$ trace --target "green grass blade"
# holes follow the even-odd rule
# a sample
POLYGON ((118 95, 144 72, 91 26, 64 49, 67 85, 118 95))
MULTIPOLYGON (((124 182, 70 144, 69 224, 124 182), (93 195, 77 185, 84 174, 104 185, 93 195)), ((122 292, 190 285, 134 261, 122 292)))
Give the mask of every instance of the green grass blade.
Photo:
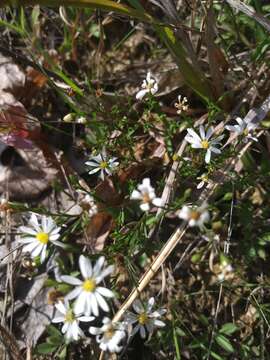
POLYGON ((113 11, 117 13, 139 19, 139 20, 148 22, 152 20, 151 16, 145 12, 137 10, 125 5, 117 3, 117 2, 109 0, 2 0, 0 3, 0 7, 11 6, 28 6, 32 5, 51 6, 57 7, 60 6, 65 6, 86 7, 95 9, 99 9, 107 11, 113 11))
POLYGON ((164 26, 155 25, 155 28, 159 36, 165 44, 173 56, 186 83, 189 86, 201 97, 207 101, 213 100, 213 95, 209 84, 207 80, 204 75, 192 66, 188 60, 186 52, 180 41, 176 38, 173 31, 170 27, 164 26))

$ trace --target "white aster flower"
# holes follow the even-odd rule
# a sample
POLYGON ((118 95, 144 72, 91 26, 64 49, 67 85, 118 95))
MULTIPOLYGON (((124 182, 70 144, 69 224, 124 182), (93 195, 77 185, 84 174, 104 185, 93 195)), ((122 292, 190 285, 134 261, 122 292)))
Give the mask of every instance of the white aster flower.
POLYGON ((98 212, 97 204, 96 206, 95 201, 93 197, 89 194, 83 190, 78 190, 79 198, 78 196, 78 201, 79 205, 83 210, 88 212, 89 216, 90 218, 98 212))
POLYGON ((232 279, 234 276, 233 272, 234 270, 231 264, 227 264, 227 265, 220 266, 220 271, 221 271, 218 275, 218 280, 221 281, 227 280, 227 281, 232 279))
POLYGON ((99 344, 99 347, 104 351, 108 351, 112 353, 117 353, 121 351, 123 346, 119 346, 119 343, 124 339, 126 335, 125 332, 125 328, 123 324, 112 323, 112 322, 109 318, 105 317, 102 321, 103 322, 103 326, 99 328, 90 326, 89 330, 90 334, 95 335, 96 335, 96 340, 99 344))
POLYGON ((213 134, 214 130, 212 126, 208 129, 206 133, 204 128, 202 124, 199 129, 200 135, 200 137, 193 129, 189 128, 187 130, 188 134, 185 136, 185 140, 190 143, 191 143, 192 148, 195 148, 199 149, 200 148, 206 150, 205 158, 205 162, 208 164, 210 162, 211 158, 211 153, 213 152, 217 154, 221 154, 221 150, 215 146, 220 145, 220 141, 223 139, 224 135, 218 136, 217 138, 210 140, 210 138, 213 134))
POLYGON ((60 314, 56 314, 57 316, 53 319, 52 320, 53 323, 60 323, 60 322, 64 323, 61 330, 68 342, 74 340, 76 341, 80 339, 78 338, 84 337, 84 333, 83 332, 80 328, 79 326, 79 322, 89 322, 95 319, 93 316, 79 316, 74 314, 73 310, 69 306, 68 301, 65 305, 63 302, 58 302, 55 306, 60 314))
POLYGON ((82 254, 79 258, 79 265, 82 276, 84 280, 83 281, 73 276, 65 275, 61 277, 62 281, 72 285, 77 286, 66 296, 66 300, 71 300, 76 298, 74 306, 74 310, 75 314, 81 314, 83 313, 88 316, 93 313, 96 317, 99 315, 99 306, 103 311, 107 312, 109 311, 109 307, 107 303, 104 299, 104 297, 112 298, 114 295, 112 291, 104 287, 98 286, 99 282, 100 284, 104 278, 113 272, 114 267, 112 265, 104 268, 105 262, 105 257, 101 256, 93 267, 91 261, 82 254))
POLYGON ((234 277, 234 269, 230 262, 230 260, 226 257, 222 255, 221 254, 220 263, 218 267, 218 274, 217 276, 219 281, 224 281, 232 280, 234 277))
POLYGON ((85 164, 93 169, 89 171, 90 175, 95 173, 100 172, 100 176, 103 181, 104 179, 106 174, 110 176, 111 176, 114 170, 119 164, 120 163, 116 161, 117 159, 116 157, 108 158, 107 154, 105 149, 103 149, 101 153, 96 156, 92 156, 89 161, 88 160, 85 164))
POLYGON ((142 201, 140 207, 142 211, 149 211, 151 203, 152 204, 156 206, 161 208, 162 204, 162 199, 157 197, 156 198, 155 189, 151 186, 150 181, 150 179, 145 177, 140 185, 138 185, 138 190, 133 190, 131 197, 132 200, 138 200, 142 201))
POLYGON ((189 107, 187 98, 185 97, 181 98, 183 97, 180 95, 178 97, 178 103, 177 101, 174 105, 177 110, 177 114, 179 114, 179 115, 183 112, 187 111, 189 107))
POLYGON ((149 93, 153 95, 158 91, 158 84, 156 80, 152 77, 151 72, 148 72, 146 77, 147 78, 143 80, 143 82, 141 86, 142 90, 139 91, 136 95, 136 99, 138 100, 142 100, 145 95, 149 93))
POLYGON ((197 177, 198 180, 201 180, 197 186, 197 189, 201 189, 203 187, 207 184, 209 183, 209 179, 207 174, 203 173, 205 174, 200 175, 202 176, 197 177))
POLYGON ((23 235, 19 242, 24 244, 22 251, 30 253, 32 258, 39 256, 41 263, 45 261, 46 255, 47 244, 51 241, 54 245, 63 246, 63 244, 57 240, 60 236, 59 231, 60 233, 61 228, 56 225, 52 218, 44 215, 39 215, 33 213, 29 220, 29 226, 22 226, 18 229, 23 235))
POLYGON ((207 204, 204 204, 200 206, 190 206, 184 205, 180 211, 178 215, 179 218, 184 220, 187 221, 189 226, 191 227, 198 226, 201 228, 203 227, 204 223, 209 221, 210 217, 209 213, 207 209, 207 204))
POLYGON ((238 117, 234 120, 236 120, 237 124, 232 126, 230 125, 225 126, 226 129, 230 131, 234 132, 238 135, 236 136, 243 135, 244 137, 244 142, 247 142, 248 139, 251 139, 255 141, 258 141, 257 138, 253 137, 252 134, 254 130, 258 127, 258 124, 256 124, 250 119, 245 120, 239 117, 238 117))
POLYGON ((146 329, 151 336, 156 326, 157 327, 164 327, 165 323, 159 319, 163 315, 166 313, 166 309, 159 309, 155 311, 152 311, 155 301, 154 297, 151 297, 148 301, 147 305, 142 304, 141 300, 136 299, 133 304, 133 308, 136 313, 128 312, 125 321, 127 325, 131 325, 136 324, 131 333, 131 337, 132 336, 139 331, 141 337, 146 339, 146 329))

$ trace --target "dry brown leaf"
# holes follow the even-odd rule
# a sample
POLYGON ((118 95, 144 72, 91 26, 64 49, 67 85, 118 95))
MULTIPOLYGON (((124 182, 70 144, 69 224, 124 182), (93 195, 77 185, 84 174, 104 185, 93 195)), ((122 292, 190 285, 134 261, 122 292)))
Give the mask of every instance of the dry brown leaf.
POLYGON ((98 184, 95 190, 96 195, 97 197, 100 201, 105 203, 105 205, 116 205, 121 203, 121 198, 119 194, 117 192, 111 179, 107 178, 106 179, 98 184))
POLYGON ((89 243, 90 247, 96 251, 98 252, 102 250, 104 248, 105 242, 113 227, 114 222, 112 216, 109 214, 105 212, 101 212, 96 214, 92 217, 90 222, 86 230, 87 238, 87 243, 89 243))
POLYGON ((0 165, 0 193, 5 192, 8 186, 10 199, 17 200, 32 200, 39 197, 43 192, 49 189, 57 174, 57 170, 47 162, 42 152, 36 148, 26 151, 21 149, 17 149, 7 147, 1 155, 2 165, 0 165))
POLYGON ((9 145, 14 146, 18 148, 31 148, 33 145, 31 138, 38 137, 40 129, 39 122, 33 118, 30 117, 24 107, 20 102, 15 99, 13 95, 7 92, 0 90, 0 140, 9 145))
POLYGON ((30 309, 20 328, 23 333, 22 338, 26 345, 30 345, 31 347, 35 347, 41 335, 42 335, 46 328, 51 322, 52 316, 53 318, 54 309, 53 305, 49 305, 47 296, 48 292, 48 288, 42 288, 40 292, 36 296, 31 303, 30 309))
POLYGON ((11 58, 6 57, 0 53, 0 80, 1 78, 0 86, 0 90, 2 91, 4 90, 16 96, 20 90, 24 87, 25 81, 25 76, 24 74, 18 66, 18 65, 14 64, 11 58))

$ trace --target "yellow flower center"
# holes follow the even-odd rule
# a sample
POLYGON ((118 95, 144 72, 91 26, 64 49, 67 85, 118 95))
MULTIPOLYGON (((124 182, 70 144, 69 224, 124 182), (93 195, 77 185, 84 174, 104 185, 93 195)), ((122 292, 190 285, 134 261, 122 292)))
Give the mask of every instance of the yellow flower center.
POLYGON ((108 163, 106 161, 102 161, 101 163, 100 161, 100 168, 103 169, 107 168, 108 167, 108 163))
POLYGON ((90 279, 85 280, 82 287, 83 287, 83 290, 87 292, 93 292, 96 288, 96 284, 95 280, 90 278, 90 279))
POLYGON ((138 320, 139 324, 143 325, 147 323, 148 321, 148 315, 144 312, 142 313, 138 316, 138 320))
POLYGON ((49 235, 47 233, 41 232, 36 234, 36 238, 39 242, 43 244, 47 244, 49 240, 49 235))
POLYGON ((204 149, 208 149, 209 147, 209 142, 206 140, 202 140, 201 143, 202 148, 204 149))
POLYGON ((192 212, 191 210, 190 217, 190 218, 194 220, 198 220, 200 218, 201 214, 200 212, 193 210, 192 212))
POLYGON ((142 202, 145 203, 149 203, 150 201, 149 193, 145 192, 147 193, 143 193, 142 196, 142 202))
POLYGON ((74 315, 72 309, 69 309, 66 314, 65 317, 65 322, 72 323, 74 320, 74 315))
POLYGON ((104 336, 107 340, 111 339, 113 336, 115 332, 115 331, 112 326, 106 331, 105 330, 104 336))
POLYGON ((249 133, 249 131, 247 127, 243 132, 243 133, 246 137, 249 133))

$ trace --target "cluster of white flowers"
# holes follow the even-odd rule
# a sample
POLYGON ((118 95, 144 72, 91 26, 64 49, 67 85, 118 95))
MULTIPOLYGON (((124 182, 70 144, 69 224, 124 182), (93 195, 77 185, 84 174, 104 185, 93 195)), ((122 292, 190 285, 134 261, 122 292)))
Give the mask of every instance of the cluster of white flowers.
MULTIPOLYGON (((111 290, 103 286, 105 278, 114 272, 114 265, 107 266, 104 256, 100 256, 94 264, 85 255, 79 255, 79 261, 80 277, 68 275, 59 276, 60 281, 75 287, 65 296, 64 300, 55 304, 57 313, 51 322, 56 323, 63 323, 61 330, 68 342, 75 341, 86 336, 80 327, 80 322, 91 322, 98 319, 104 313, 109 313, 108 299, 112 299, 115 295, 111 290)), ((134 313, 128 311, 122 323, 113 322, 108 316, 103 317, 101 327, 89 326, 89 333, 95 336, 101 350, 112 352, 120 352, 123 348, 122 344, 127 335, 133 337, 137 332, 144 340, 147 334, 151 336, 155 328, 162 328, 166 324, 160 319, 166 313, 165 309, 152 310, 156 301, 151 297, 146 304, 136 299, 133 304, 134 313)), ((46 259, 48 247, 51 244, 63 247, 65 245, 58 241, 61 229, 51 217, 32 213, 28 226, 22 226, 18 229, 22 234, 19 241, 22 245, 22 251, 29 253, 32 258, 39 257, 41 264, 46 259)), ((225 135, 214 136, 214 129, 211 125, 207 130, 201 125, 197 134, 193 128, 188 128, 185 138, 192 148, 205 150, 205 163, 210 164, 212 153, 221 154, 221 142, 225 135)), ((149 211, 154 207, 162 208, 164 204, 162 199, 157 196, 149 178, 144 178, 140 184, 131 192, 130 199, 139 201, 141 210, 145 212, 149 211)), ((89 175, 98 174, 103 181, 106 176, 111 176, 119 163, 116 157, 109 157, 104 147, 100 154, 94 155, 85 163, 89 168, 89 175)), ((186 222, 188 226, 193 227, 197 226, 202 231, 210 218, 207 203, 197 206, 184 204, 178 213, 178 217, 186 222)), ((258 125, 250 121, 236 117, 237 124, 232 126, 229 125, 225 128, 239 136, 243 136, 244 141, 251 139, 257 141, 253 134, 258 125)), ((158 90, 158 83, 149 71, 141 86, 141 90, 136 95, 136 100, 141 100, 147 95, 155 95, 158 90)), ((86 192, 81 190, 78 197, 78 204, 92 216, 97 213, 98 209, 93 197, 86 192)), ((219 281, 230 277, 233 269, 229 262, 223 261, 220 267, 219 281)), ((175 105, 178 114, 188 110, 188 102, 186 97, 179 95, 178 101, 175 105)), ((208 174, 203 174, 198 178, 200 181, 196 189, 200 189, 209 182, 208 174)), ((68 114, 63 120, 69 122, 74 120, 74 114, 68 114)), ((76 118, 76 122, 85 123, 85 118, 76 118)))
MULTIPOLYGON (((191 128, 186 129, 188 133, 185 137, 185 140, 190 143, 192 148, 201 149, 206 150, 205 157, 205 162, 209 165, 211 158, 211 153, 220 154, 221 150, 217 146, 221 146, 221 141, 224 137, 224 135, 221 135, 215 138, 210 139, 214 133, 214 128, 211 126, 206 132, 203 125, 200 125, 199 130, 199 135, 191 128)), ((254 131, 258 126, 258 124, 256 124, 250 120, 244 120, 237 116, 236 120, 238 124, 233 126, 228 125, 225 128, 230 131, 235 133, 238 136, 243 135, 243 141, 246 142, 250 139, 257 141, 257 139, 252 135, 254 131)))
MULTIPOLYGON (((100 314, 99 308, 105 312, 109 312, 109 306, 104 298, 112 298, 114 295, 112 291, 100 285, 104 278, 112 273, 113 266, 106 267, 105 260, 103 256, 99 258, 93 266, 89 259, 82 255, 79 258, 79 264, 82 280, 74 276, 64 275, 60 278, 65 282, 76 287, 66 295, 64 302, 58 302, 55 306, 59 313, 52 321, 55 323, 63 322, 62 331, 65 336, 67 341, 76 341, 85 336, 79 325, 80 322, 90 322, 96 319, 100 314), (75 300, 72 306, 68 305, 70 300, 75 300)), ((96 336, 96 340, 103 351, 116 352, 120 352, 122 349, 121 343, 126 336, 127 330, 129 326, 137 323, 130 335, 134 335, 138 330, 144 339, 146 335, 145 328, 151 335, 155 327, 162 327, 166 325, 159 319, 166 311, 163 309, 152 312, 152 308, 154 304, 154 298, 151 297, 146 308, 138 301, 134 302, 133 307, 137 315, 129 313, 122 323, 114 323, 107 317, 103 318, 101 327, 89 326, 89 333, 96 336)))

